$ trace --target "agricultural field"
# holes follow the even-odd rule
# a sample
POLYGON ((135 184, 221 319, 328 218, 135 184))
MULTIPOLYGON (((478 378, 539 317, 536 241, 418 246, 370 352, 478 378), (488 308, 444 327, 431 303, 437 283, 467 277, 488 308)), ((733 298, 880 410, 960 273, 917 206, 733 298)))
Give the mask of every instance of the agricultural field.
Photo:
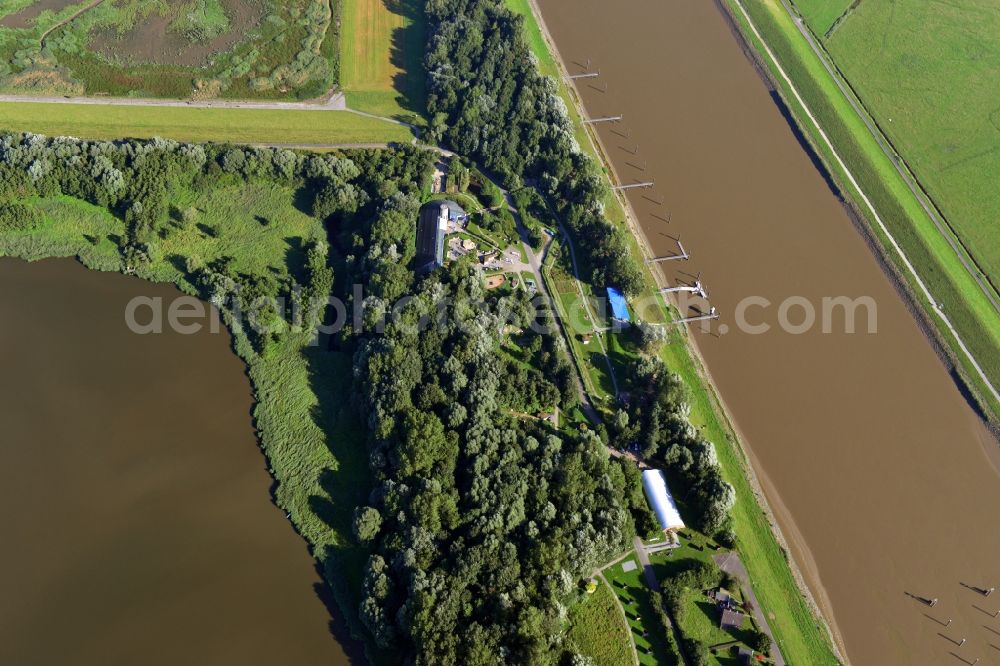
MULTIPOLYGON (((1000 31, 1000 17, 992 0, 960 0, 950 3, 929 3, 918 0, 862 0, 824 44, 885 133, 889 137, 976 260, 995 285, 1000 278, 1000 230, 994 221, 1000 216, 1000 193, 994 185, 1000 173, 1000 118, 994 82, 1000 77, 1000 54, 995 37, 1000 31)), ((816 0, 798 0, 803 7, 825 4, 816 0)))
POLYGON ((802 3, 800 8, 803 16, 811 28, 819 35, 824 35, 833 29, 840 19, 850 12, 853 6, 857 4, 857 0, 816 0, 802 3))
POLYGON ((421 124, 425 103, 424 75, 422 62, 426 39, 425 20, 422 1, 416 0, 344 0, 342 12, 341 87, 346 92, 349 106, 354 109, 396 118, 414 124, 421 124))
POLYGON ((322 96, 336 84, 338 67, 338 24, 330 0, 35 0, 0 0, 0 90, 35 94, 136 96, 187 98, 275 98, 308 99, 322 96))

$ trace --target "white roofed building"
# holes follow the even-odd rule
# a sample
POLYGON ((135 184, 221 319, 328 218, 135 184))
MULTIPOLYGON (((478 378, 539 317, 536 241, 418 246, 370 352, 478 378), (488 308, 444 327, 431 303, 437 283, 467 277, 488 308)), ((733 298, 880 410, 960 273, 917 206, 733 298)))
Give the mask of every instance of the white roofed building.
POLYGON ((652 509, 662 529, 668 532, 683 529, 685 525, 680 515, 675 502, 668 487, 662 470, 645 470, 642 474, 642 479, 645 492, 652 509))

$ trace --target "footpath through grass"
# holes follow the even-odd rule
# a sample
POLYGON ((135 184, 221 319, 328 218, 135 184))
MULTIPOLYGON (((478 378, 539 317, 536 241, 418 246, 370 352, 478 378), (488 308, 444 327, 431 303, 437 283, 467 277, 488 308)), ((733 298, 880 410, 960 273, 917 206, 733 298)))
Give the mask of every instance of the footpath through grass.
POLYGON ((27 131, 55 136, 65 135, 91 139, 143 138, 160 137, 181 141, 200 142, 205 141, 262 144, 337 144, 407 142, 413 139, 413 133, 404 125, 343 111, 247 109, 37 103, 33 102, 0 103, 0 130, 27 131))
POLYGON ((890 248, 886 254, 909 284, 933 325, 953 352, 961 373, 990 416, 1000 419, 1000 406, 936 313, 937 304, 952 323, 994 387, 1000 386, 1000 315, 929 217, 867 127, 844 96, 779 0, 727 0, 731 12, 747 39, 759 53, 800 126, 842 190, 854 202, 883 247, 890 248), (925 297, 864 203, 860 192, 850 184, 850 180, 782 78, 743 18, 740 6, 745 9, 813 114, 894 238, 918 272, 937 303, 931 303, 925 297))
MULTIPOLYGON (((672 371, 678 374, 690 391, 691 423, 700 426, 705 437, 715 444, 725 477, 735 488, 737 500, 732 512, 734 529, 738 539, 738 548, 759 600, 774 619, 771 623, 777 641, 788 663, 818 665, 837 663, 828 634, 799 589, 784 550, 778 543, 751 484, 752 471, 740 445, 702 368, 691 352, 690 342, 682 330, 676 329, 662 352, 662 357, 672 371)), ((582 124, 575 97, 562 78, 552 52, 540 29, 528 0, 505 0, 510 8, 526 17, 529 40, 544 73, 555 76, 577 130, 582 136, 581 147, 596 160, 601 158, 582 124)), ((606 210, 611 221, 624 224, 626 218, 620 201, 612 196, 606 210)), ((651 321, 662 321, 668 309, 664 306, 647 313, 645 318, 651 321)), ((648 293, 655 295, 654 300, 663 303, 651 274, 646 270, 648 293)), ((634 245, 636 258, 643 257, 636 241, 634 245)))

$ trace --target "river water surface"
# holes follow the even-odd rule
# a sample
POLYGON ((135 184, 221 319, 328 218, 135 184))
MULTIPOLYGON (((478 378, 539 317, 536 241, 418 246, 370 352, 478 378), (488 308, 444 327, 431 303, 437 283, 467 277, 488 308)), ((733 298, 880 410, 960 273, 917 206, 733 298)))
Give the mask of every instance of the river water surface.
POLYGON ((692 259, 662 265, 668 282, 689 281, 699 272, 722 316, 709 333, 694 333, 713 379, 745 439, 770 502, 812 590, 836 629, 849 661, 856 664, 957 664, 961 660, 997 663, 1000 647, 1000 593, 987 598, 963 586, 1000 587, 1000 479, 996 442, 977 419, 842 206, 799 142, 718 10, 710 0, 540 0, 544 18, 572 74, 590 59, 601 78, 577 83, 591 116, 625 115, 622 123, 599 125, 601 138, 624 182, 655 179, 654 191, 634 190, 631 202, 656 254, 674 254, 678 234, 692 259), (877 304, 877 332, 789 334, 775 330, 759 336, 734 331, 737 304, 747 296, 764 296, 775 306, 748 310, 748 319, 778 327, 778 304, 789 296, 803 296, 819 309, 822 297, 871 296, 877 304), (941 600, 932 610, 905 595, 909 593, 941 600))
POLYGON ((304 543, 269 499, 270 478, 249 417, 252 401, 248 380, 224 333, 135 335, 126 328, 125 303, 139 294, 169 299, 180 294, 175 289, 118 275, 92 272, 66 259, 31 264, 0 258, 0 535, 0 664, 347 664, 347 658, 329 630, 330 615, 318 593, 320 581, 304 543))

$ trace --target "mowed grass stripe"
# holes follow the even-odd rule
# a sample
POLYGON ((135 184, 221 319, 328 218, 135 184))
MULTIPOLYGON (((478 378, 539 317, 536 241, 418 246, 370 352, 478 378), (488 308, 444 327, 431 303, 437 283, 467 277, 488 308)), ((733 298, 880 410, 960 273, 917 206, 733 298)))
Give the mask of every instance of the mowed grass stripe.
POLYGON ((389 11, 384 0, 346 0, 343 11, 343 42, 342 83, 346 90, 387 90, 392 88, 392 78, 399 70, 394 66, 390 55, 392 30, 404 27, 404 16, 389 11))
POLYGON ((203 141, 270 144, 326 144, 406 142, 413 138, 411 131, 403 125, 342 111, 318 111, 90 105, 14 102, 0 104, 0 128, 16 131, 28 131, 51 135, 66 135, 92 139, 147 138, 156 136, 182 141, 203 141))
POLYGON ((423 7, 421 0, 345 0, 342 8, 341 25, 341 86, 347 95, 350 108, 393 117, 406 117, 409 122, 416 122, 424 110, 425 85, 422 61, 426 42, 426 34, 423 7))

